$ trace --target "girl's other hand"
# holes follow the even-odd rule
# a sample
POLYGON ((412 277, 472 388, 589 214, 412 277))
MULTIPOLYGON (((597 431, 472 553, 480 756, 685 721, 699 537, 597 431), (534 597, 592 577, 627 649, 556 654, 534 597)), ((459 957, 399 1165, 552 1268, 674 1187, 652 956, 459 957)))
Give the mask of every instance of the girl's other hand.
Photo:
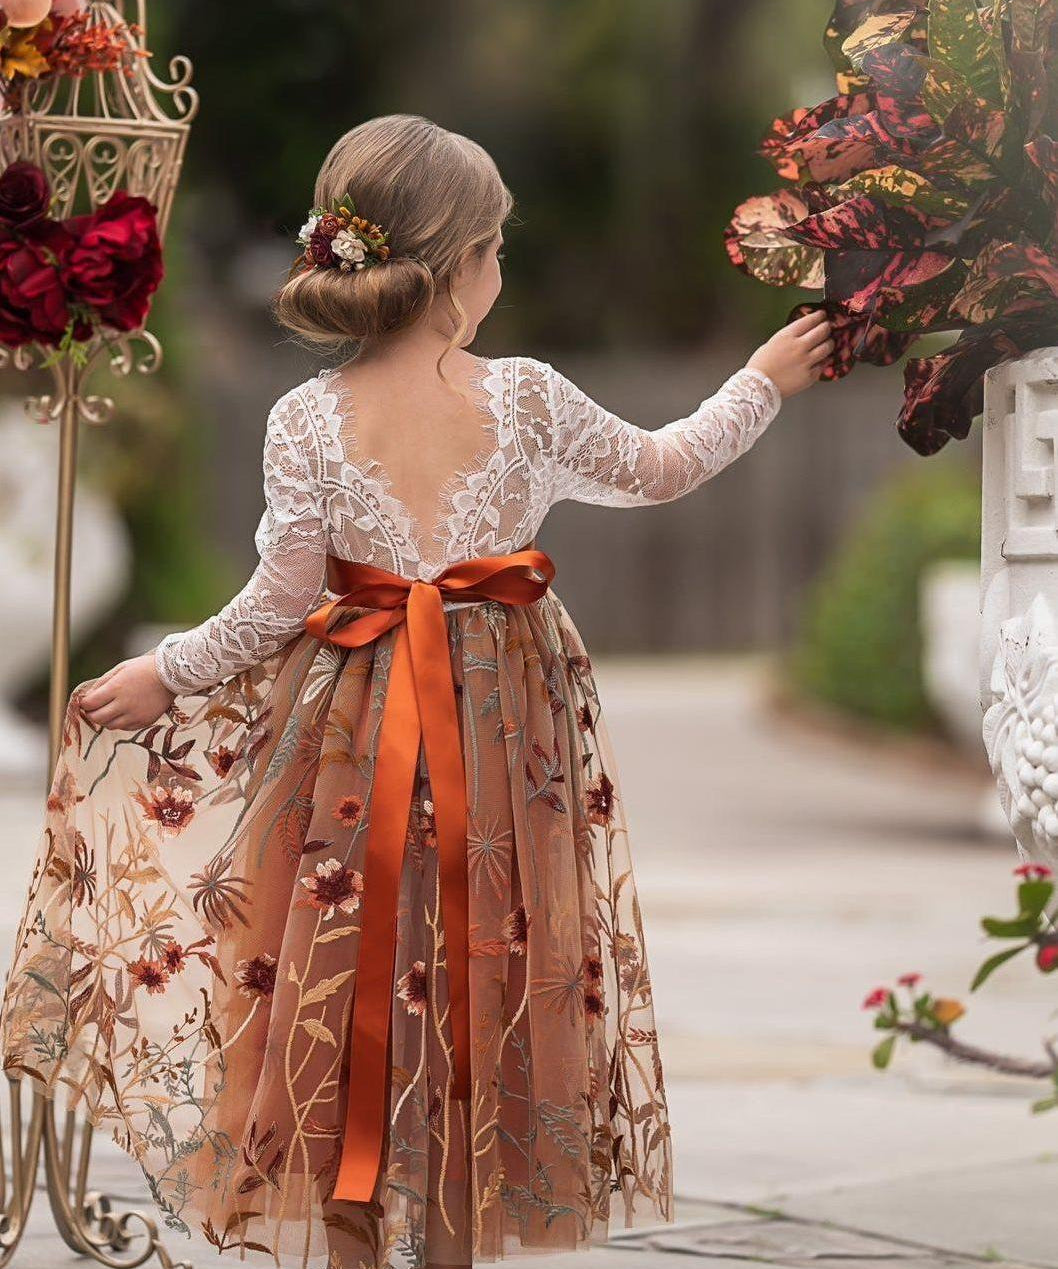
POLYGON ((746 367, 765 373, 773 382, 784 399, 806 389, 818 380, 827 359, 834 349, 830 323, 824 310, 815 310, 784 326, 754 353, 746 367))
POLYGON ((96 680, 88 690, 81 694, 79 702, 81 713, 94 726, 117 730, 134 731, 154 723, 172 704, 175 697, 158 676, 153 653, 148 653, 120 663, 96 680))

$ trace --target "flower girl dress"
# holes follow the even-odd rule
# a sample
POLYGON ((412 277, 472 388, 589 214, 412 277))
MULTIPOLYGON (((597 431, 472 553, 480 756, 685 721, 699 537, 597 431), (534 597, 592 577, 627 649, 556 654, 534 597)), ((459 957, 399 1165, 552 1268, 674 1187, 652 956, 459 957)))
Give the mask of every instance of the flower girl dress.
POLYGON ((404 505, 378 463, 358 449, 355 405, 341 370, 327 371, 286 393, 269 413, 264 451, 265 511, 255 538, 261 560, 246 588, 213 618, 158 645, 157 667, 179 700, 158 723, 134 733, 93 729, 71 696, 40 847, 2 1007, 3 1063, 108 1128, 140 1164, 170 1230, 197 1231, 235 1258, 260 1251, 281 1264, 345 1266, 465 1265, 528 1250, 568 1250, 605 1239, 608 1228, 671 1219, 671 1148, 649 980, 622 805, 588 655, 550 583, 551 561, 530 547, 550 507, 563 498, 629 508, 684 496, 746 451, 777 413, 780 395, 766 375, 743 369, 688 417, 650 433, 606 412, 547 364, 518 357, 483 361, 473 390, 484 442, 477 461, 451 477, 429 508, 404 505))

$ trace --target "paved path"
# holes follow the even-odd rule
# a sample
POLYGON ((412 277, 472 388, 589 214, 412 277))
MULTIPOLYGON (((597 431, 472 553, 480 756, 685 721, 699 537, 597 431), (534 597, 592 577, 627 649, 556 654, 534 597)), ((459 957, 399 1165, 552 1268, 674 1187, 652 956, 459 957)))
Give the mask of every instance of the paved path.
MULTIPOLYGON (((550 1269, 672 1265, 675 1253, 723 1263, 753 1259, 793 1267, 823 1260, 839 1268, 881 1259, 911 1266, 996 1261, 1058 1267, 1054 1195, 1058 1182, 1058 1115, 1031 1117, 1027 1104, 1041 1090, 951 1065, 923 1046, 899 1055, 892 1071, 880 1076, 868 1066, 869 1020, 858 1007, 866 989, 910 969, 922 970, 934 991, 962 997, 983 952, 976 926, 979 915, 1011 907, 1013 848, 978 831, 984 778, 926 749, 914 756, 785 722, 766 706, 766 677, 756 662, 698 660, 645 664, 609 662, 598 667, 633 835, 674 1123, 679 1225, 620 1238, 597 1253, 540 1261, 550 1269)), ((1054 1002, 1050 982, 1016 965, 976 998, 960 1028, 964 1037, 1035 1057, 1054 1002)), ((12 874, 28 869, 37 812, 35 794, 11 792, 4 800, 12 874)), ((40 1203, 16 1265, 30 1269, 67 1263, 40 1203)), ((100 1141, 94 1183, 130 1197, 139 1193, 134 1170, 110 1144, 100 1141)), ((16 886, 0 897, 0 934, 6 943, 21 900, 16 886)), ((223 1263, 204 1251, 194 1264, 223 1263)))

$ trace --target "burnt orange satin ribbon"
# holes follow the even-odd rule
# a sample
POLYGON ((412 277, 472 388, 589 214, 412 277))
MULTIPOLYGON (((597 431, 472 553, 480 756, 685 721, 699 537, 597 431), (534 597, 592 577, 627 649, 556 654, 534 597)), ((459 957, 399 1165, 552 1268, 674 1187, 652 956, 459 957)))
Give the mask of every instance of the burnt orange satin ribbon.
POLYGON ((485 557, 454 564, 432 583, 409 579, 369 565, 327 556, 328 587, 341 595, 310 615, 305 626, 313 636, 346 648, 362 647, 397 627, 375 767, 364 872, 360 948, 350 1036, 350 1090, 335 1198, 364 1202, 371 1201, 378 1177, 386 1126, 390 1078, 389 1053, 399 886, 421 740, 425 754, 434 804, 453 1043, 453 1096, 463 1101, 470 1096, 470 1058, 466 788, 462 748, 443 601, 495 601, 515 605, 528 605, 543 596, 555 573, 548 555, 532 549, 501 556, 485 557), (331 631, 330 623, 342 609, 374 609, 331 631))

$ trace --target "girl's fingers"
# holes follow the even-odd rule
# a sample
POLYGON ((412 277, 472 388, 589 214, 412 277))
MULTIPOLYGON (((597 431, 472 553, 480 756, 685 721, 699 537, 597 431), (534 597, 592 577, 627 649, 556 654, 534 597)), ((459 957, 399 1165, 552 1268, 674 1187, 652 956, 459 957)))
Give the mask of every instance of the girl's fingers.
POLYGON ((835 343, 832 339, 829 339, 812 350, 812 364, 815 365, 825 362, 834 351, 835 347, 835 343))
POLYGON ((114 689, 105 685, 101 687, 97 685, 81 696, 81 711, 86 714, 91 711, 102 707, 114 699, 114 689))
POLYGON ((827 322, 814 327, 800 337, 801 342, 807 346, 811 347, 831 337, 831 325, 827 322))
POLYGON ((121 705, 114 701, 85 714, 88 719, 94 726, 109 726, 113 720, 121 715, 122 711, 121 705))
POLYGON ((824 322, 829 320, 826 311, 822 309, 817 309, 797 319, 788 325, 786 329, 796 335, 802 335, 813 330, 824 322))

